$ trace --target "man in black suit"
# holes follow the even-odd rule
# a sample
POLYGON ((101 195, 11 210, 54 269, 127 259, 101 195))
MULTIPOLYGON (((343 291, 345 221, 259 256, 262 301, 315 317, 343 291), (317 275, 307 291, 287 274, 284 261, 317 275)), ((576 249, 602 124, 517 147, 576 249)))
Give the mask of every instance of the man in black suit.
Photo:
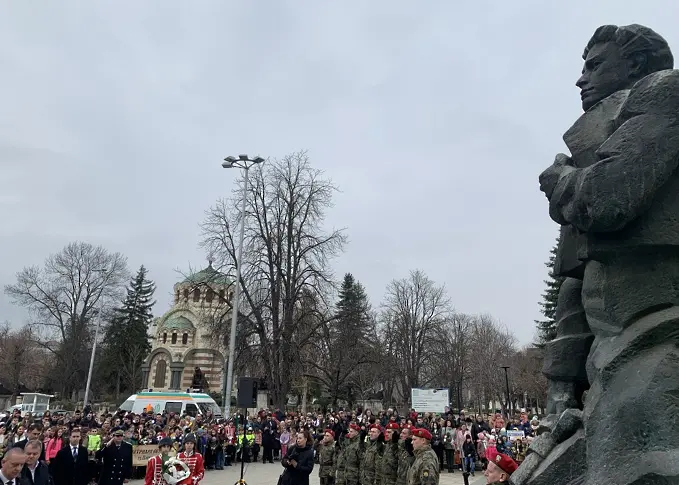
POLYGON ((52 475, 55 485, 87 485, 90 479, 87 448, 81 445, 80 446, 81 434, 80 428, 75 427, 70 431, 69 438, 69 444, 58 451, 55 457, 51 462, 52 468, 52 475))
POLYGON ((28 442, 24 447, 24 451, 26 455, 26 461, 21 473, 21 477, 23 485, 51 485, 52 481, 48 468, 45 462, 39 460, 43 447, 42 443, 38 440, 34 440, 28 442))
POLYGON ((132 446, 123 441, 124 431, 120 426, 113 429, 113 438, 108 441, 101 449, 96 452, 96 458, 103 460, 103 466, 100 474, 99 485, 122 485, 130 480, 133 474, 133 467, 132 446))
MULTIPOLYGON (((27 434, 27 438, 21 440, 15 443, 13 447, 24 449, 27 443, 30 441, 40 440, 42 434, 43 426, 39 423, 32 423, 28 428, 27 434)), ((44 448, 41 448, 41 453, 39 459, 44 462, 45 459, 45 452, 44 448)))

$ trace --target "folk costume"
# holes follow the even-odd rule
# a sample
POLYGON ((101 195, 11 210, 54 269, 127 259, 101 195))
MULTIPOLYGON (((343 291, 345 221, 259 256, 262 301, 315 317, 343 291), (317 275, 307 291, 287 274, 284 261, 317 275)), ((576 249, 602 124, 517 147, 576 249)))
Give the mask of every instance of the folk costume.
POLYGON ((195 485, 203 479, 205 470, 203 456, 195 450, 196 437, 192 434, 188 434, 184 439, 184 443, 190 442, 194 444, 194 450, 190 452, 183 451, 178 454, 177 458, 186 464, 189 468, 191 475, 180 483, 180 485, 195 485))
POLYGON ((173 444, 172 439, 168 438, 163 438, 158 444, 161 454, 152 457, 148 460, 145 478, 145 485, 168 485, 163 476, 163 463, 169 458, 168 453, 173 444), (166 448, 166 452, 162 452, 163 448, 166 448))

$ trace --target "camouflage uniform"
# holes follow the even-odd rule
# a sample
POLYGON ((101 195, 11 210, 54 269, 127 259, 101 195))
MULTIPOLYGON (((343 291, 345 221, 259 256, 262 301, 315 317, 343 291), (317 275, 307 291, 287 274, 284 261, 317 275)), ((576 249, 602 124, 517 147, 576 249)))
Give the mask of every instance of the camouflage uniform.
POLYGON ((407 480, 407 485, 438 485, 440 467, 437 455, 429 445, 422 449, 415 450, 415 459, 408 471, 407 480))
POLYGON ((414 456, 410 455, 406 449, 405 444, 405 440, 400 440, 398 444, 398 468, 396 480, 395 485, 406 485, 407 479, 408 471, 414 460, 414 456))
MULTIPOLYGON (((344 449, 341 448, 336 451, 335 466, 336 476, 335 483, 337 485, 346 485, 345 470, 345 456, 344 449)), ((346 445, 346 440, 344 440, 344 441, 346 445)))
POLYGON ((345 447, 343 451, 344 459, 344 481, 345 485, 358 485, 360 477, 360 470, 362 453, 359 436, 353 437, 353 439, 346 437, 344 442, 345 447))
POLYGON ((329 444, 320 443, 317 452, 319 460, 319 476, 321 485, 333 485, 335 481, 335 459, 336 455, 334 441, 329 444))
POLYGON ((382 458, 380 463, 381 485, 394 485, 397 481, 399 462, 399 448, 400 442, 389 442, 385 444, 382 458))
POLYGON ((382 454, 382 444, 376 440, 370 440, 365 446, 361 463, 361 472, 360 485, 380 485, 381 481, 381 476, 379 466, 382 454))

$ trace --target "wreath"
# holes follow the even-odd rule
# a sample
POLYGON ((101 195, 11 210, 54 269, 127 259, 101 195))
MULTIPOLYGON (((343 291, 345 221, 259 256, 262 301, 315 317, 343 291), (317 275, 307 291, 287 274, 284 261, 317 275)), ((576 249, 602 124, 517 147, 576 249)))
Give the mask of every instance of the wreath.
POLYGON ((169 485, 175 485, 191 476, 190 470, 187 464, 175 457, 171 457, 165 454, 162 457, 162 465, 161 472, 164 479, 169 485))

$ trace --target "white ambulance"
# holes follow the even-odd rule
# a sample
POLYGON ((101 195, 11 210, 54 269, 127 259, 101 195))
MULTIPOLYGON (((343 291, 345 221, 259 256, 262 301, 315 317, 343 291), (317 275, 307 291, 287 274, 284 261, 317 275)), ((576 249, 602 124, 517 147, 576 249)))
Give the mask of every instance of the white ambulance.
POLYGON ((119 410, 139 414, 146 412, 151 409, 154 414, 171 413, 178 415, 188 414, 194 417, 199 413, 204 416, 211 412, 213 416, 222 417, 222 411, 212 397, 205 393, 197 392, 174 392, 170 391, 162 392, 147 391, 132 395, 119 407, 119 410))

